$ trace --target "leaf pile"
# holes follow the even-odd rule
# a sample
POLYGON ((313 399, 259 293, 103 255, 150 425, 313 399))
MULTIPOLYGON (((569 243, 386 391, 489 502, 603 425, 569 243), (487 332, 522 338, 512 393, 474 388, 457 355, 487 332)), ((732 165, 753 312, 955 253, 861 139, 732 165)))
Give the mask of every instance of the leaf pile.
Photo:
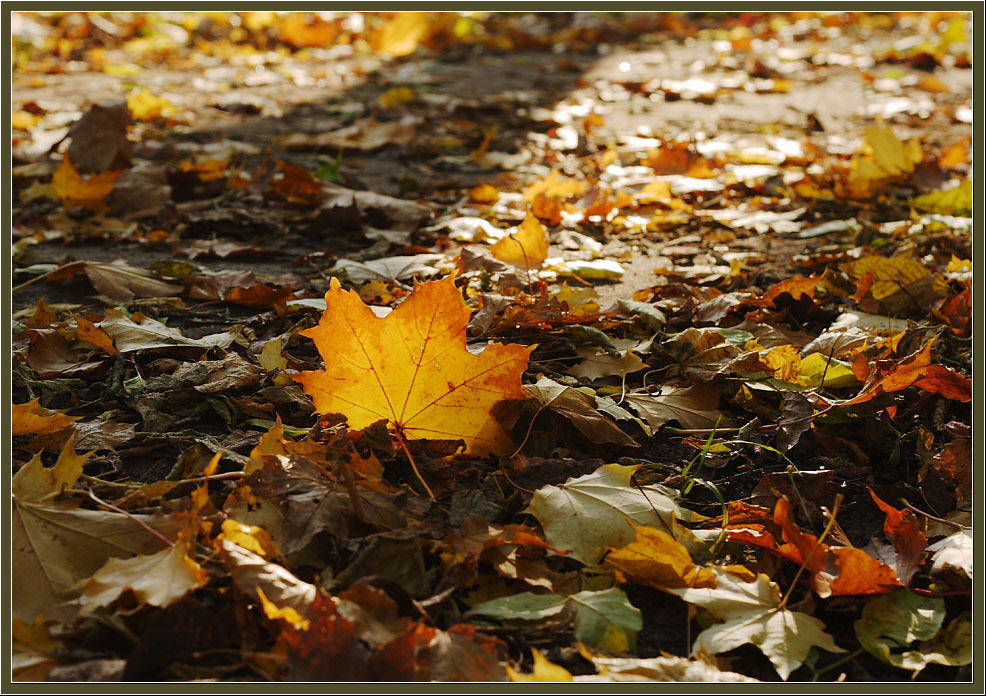
POLYGON ((970 16, 956 13, 169 13, 14 13, 12 626, 15 681, 850 681, 969 680, 972 660, 972 252, 970 16))

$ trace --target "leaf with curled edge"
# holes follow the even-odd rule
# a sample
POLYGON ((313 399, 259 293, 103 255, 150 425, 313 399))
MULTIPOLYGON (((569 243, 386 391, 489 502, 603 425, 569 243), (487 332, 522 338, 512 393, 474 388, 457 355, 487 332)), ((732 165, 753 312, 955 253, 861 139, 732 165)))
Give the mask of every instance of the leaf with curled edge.
POLYGON ((345 291, 335 278, 326 294, 326 310, 317 326, 301 333, 313 339, 326 364, 325 370, 303 372, 296 378, 312 398, 317 412, 345 414, 352 429, 362 429, 383 418, 408 439, 462 439, 467 453, 482 455, 506 452, 511 445, 510 438, 490 411, 498 401, 524 398, 520 380, 533 348, 517 345, 489 344, 481 354, 471 354, 466 348, 466 330, 470 313, 450 276, 442 280, 417 284, 411 295, 385 318, 380 318, 352 291, 345 291))

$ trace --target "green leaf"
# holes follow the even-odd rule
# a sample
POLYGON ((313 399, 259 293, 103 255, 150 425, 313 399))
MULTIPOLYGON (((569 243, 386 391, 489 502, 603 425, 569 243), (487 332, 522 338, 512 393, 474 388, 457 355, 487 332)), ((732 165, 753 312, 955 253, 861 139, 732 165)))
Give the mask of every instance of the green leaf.
POLYGON ((636 637, 643 625, 641 612, 631 604, 623 591, 616 587, 600 591, 583 591, 569 597, 569 601, 575 608, 575 638, 583 643, 610 652, 636 652, 636 637))
POLYGON ((944 215, 967 217, 972 216, 972 184, 971 180, 966 180, 956 187, 931 192, 918 197, 909 202, 912 206, 922 211, 944 215))
POLYGON ((494 599, 473 607, 468 614, 509 621, 513 620, 538 621, 558 614, 567 608, 575 613, 574 630, 576 639, 587 645, 611 652, 636 652, 636 637, 642 627, 642 613, 631 604, 623 591, 615 587, 600 591, 583 591, 568 597, 555 594, 537 594, 526 592, 494 599))
POLYGON ((967 612, 955 618, 945 630, 940 631, 946 612, 944 599, 937 597, 927 597, 905 590, 900 590, 870 601, 863 609, 862 616, 854 625, 856 635, 864 649, 882 661, 918 673, 931 663, 950 665, 970 664, 972 660, 971 614, 967 612), (908 649, 915 641, 922 641, 918 650, 908 649))
POLYGON ((677 492, 664 486, 650 485, 638 488, 630 484, 631 476, 638 467, 606 464, 591 474, 569 480, 558 486, 544 486, 536 492, 525 511, 538 519, 550 544, 556 548, 571 550, 572 557, 587 565, 599 563, 609 547, 621 548, 636 539, 630 523, 670 530, 677 524, 675 518, 687 521, 699 521, 706 518, 678 506, 674 497, 677 492))
POLYGON ((660 331, 667 320, 663 312, 652 305, 648 303, 631 300, 622 299, 618 301, 618 305, 625 311, 640 318, 643 324, 653 331, 660 331))

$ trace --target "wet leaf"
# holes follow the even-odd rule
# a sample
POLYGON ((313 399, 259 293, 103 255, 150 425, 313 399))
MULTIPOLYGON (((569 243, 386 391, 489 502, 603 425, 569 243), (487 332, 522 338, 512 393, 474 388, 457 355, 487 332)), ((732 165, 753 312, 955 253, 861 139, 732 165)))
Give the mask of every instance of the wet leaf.
POLYGON ((383 418, 408 438, 463 439, 469 453, 505 452, 511 440, 489 411, 500 400, 521 397, 520 374, 526 367, 529 348, 516 345, 489 344, 481 355, 474 355, 465 349, 465 334, 469 313, 451 277, 441 281, 418 284, 410 297, 385 319, 378 319, 353 291, 344 291, 335 279, 326 295, 327 309, 318 326, 302 333, 313 339, 327 363, 325 371, 305 371, 297 378, 312 397, 318 412, 346 414, 351 428, 359 430, 383 418))

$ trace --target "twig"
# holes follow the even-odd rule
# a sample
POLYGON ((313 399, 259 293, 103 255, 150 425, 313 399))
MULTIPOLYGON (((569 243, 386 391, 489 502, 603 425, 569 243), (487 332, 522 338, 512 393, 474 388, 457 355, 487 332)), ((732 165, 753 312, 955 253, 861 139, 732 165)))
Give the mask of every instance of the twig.
POLYGON ((163 542, 171 548, 175 548, 175 543, 168 539, 160 533, 143 522, 130 513, 118 507, 104 501, 99 498, 89 489, 88 495, 94 502, 111 510, 127 517, 132 521, 163 542))
POLYGON ((960 530, 967 530, 973 528, 943 518, 932 515, 915 507, 904 498, 899 498, 898 501, 908 509, 917 514, 929 519, 960 530))

